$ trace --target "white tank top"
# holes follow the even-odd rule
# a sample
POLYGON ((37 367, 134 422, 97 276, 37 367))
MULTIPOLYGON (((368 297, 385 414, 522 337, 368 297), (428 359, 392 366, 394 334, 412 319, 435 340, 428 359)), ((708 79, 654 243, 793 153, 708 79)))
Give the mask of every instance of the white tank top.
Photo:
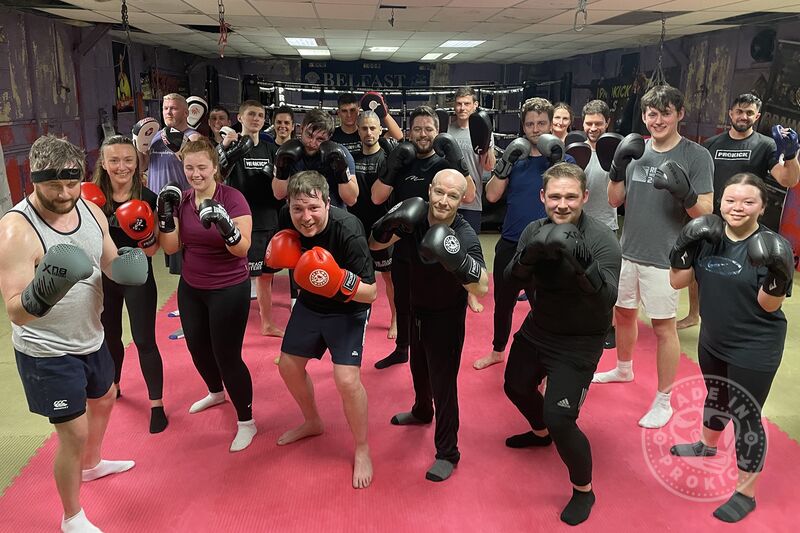
POLYGON ((71 354, 83 355, 95 352, 100 348, 104 339, 104 333, 100 319, 103 306, 103 296, 100 263, 103 245, 103 232, 84 200, 79 199, 76 205, 79 219, 77 227, 69 233, 58 232, 44 221, 26 197, 10 210, 25 217, 39 237, 45 251, 54 245, 64 243, 74 245, 85 251, 94 266, 90 277, 77 283, 45 316, 32 321, 23 326, 12 324, 12 343, 17 350, 33 357, 55 357, 71 354))

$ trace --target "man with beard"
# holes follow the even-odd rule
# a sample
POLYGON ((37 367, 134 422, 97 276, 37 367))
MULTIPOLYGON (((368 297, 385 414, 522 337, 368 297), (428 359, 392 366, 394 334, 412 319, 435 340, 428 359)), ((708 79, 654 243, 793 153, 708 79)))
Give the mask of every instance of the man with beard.
POLYGON ((100 318, 103 306, 102 273, 120 285, 143 285, 148 277, 148 262, 142 248, 117 248, 109 233, 108 222, 100 207, 80 198, 85 162, 83 149, 48 134, 36 140, 31 147, 30 162, 33 193, 14 206, 0 221, 0 288, 12 326, 12 340, 18 369, 31 412, 47 417, 57 433, 58 442, 54 463, 54 477, 63 508, 62 531, 67 533, 101 531, 89 521, 80 504, 80 484, 132 469, 134 461, 109 461, 101 459, 101 446, 108 421, 115 402, 114 363, 105 342, 100 318))
MULTIPOLYGON (((728 113, 731 121, 731 129, 706 140, 703 145, 710 153, 714 161, 714 213, 720 215, 720 200, 725 184, 730 177, 737 173, 748 172, 756 175, 763 179, 768 189, 783 197, 787 188, 795 186, 800 178, 800 165, 797 158, 797 147, 787 153, 777 149, 775 140, 755 131, 754 126, 761 116, 760 110, 762 102, 756 95, 745 93, 736 97, 732 103, 728 113)), ((690 306, 688 316, 677 322, 677 329, 683 329, 699 324, 698 284, 693 280, 689 286, 690 306)), ((768 209, 761 221, 765 226, 778 233, 782 210, 782 201, 781 208, 768 209)), ((782 128, 778 135, 787 139, 791 138, 791 131, 782 128)), ((797 142, 796 132, 793 141, 797 142)))
MULTIPOLYGON (((429 186, 437 172, 449 168, 463 169, 462 173, 467 172, 461 151, 454 139, 446 134, 439 134, 439 120, 435 111, 428 106, 419 106, 409 116, 410 126, 409 142, 401 142, 391 153, 387 161, 387 171, 372 185, 372 201, 378 206, 391 198, 390 205, 394 205, 409 198, 427 196, 429 186)), ((406 239, 400 241, 394 248, 392 259, 392 278, 395 289, 394 297, 398 327, 395 350, 387 356, 374 364, 379 369, 408 361, 410 327, 410 277, 411 257, 417 253, 410 241, 406 239)), ((475 195, 474 180, 468 179, 463 202, 473 202, 475 195)))

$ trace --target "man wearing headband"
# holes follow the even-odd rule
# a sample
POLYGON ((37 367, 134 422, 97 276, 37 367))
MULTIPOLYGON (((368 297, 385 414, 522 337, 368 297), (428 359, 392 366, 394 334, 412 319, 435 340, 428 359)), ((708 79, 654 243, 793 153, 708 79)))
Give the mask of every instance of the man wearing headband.
POLYGON ((147 279, 148 265, 143 249, 122 248, 118 251, 109 234, 107 218, 98 206, 81 198, 81 183, 85 167, 83 150, 65 140, 47 134, 34 142, 29 155, 33 192, 0 218, 0 288, 12 326, 12 339, 17 365, 30 410, 47 417, 54 426, 59 439, 54 468, 54 477, 64 510, 61 528, 64 532, 99 531, 87 518, 79 502, 80 484, 133 468, 134 461, 109 461, 101 459, 101 443, 115 399, 113 387, 114 364, 105 342, 100 317, 103 301, 101 271, 117 283, 140 286, 147 279))

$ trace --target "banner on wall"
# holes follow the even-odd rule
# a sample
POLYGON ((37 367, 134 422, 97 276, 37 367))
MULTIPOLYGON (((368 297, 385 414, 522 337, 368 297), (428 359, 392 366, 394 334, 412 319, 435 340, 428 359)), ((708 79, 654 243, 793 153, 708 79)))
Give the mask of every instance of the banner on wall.
MULTIPOLYGON (((763 101, 759 131, 765 135, 770 136, 772 126, 778 124, 800 131, 800 71, 797 67, 800 63, 800 42, 778 41, 777 48, 771 68, 770 78, 763 101)), ((800 193, 797 186, 786 192, 780 224, 780 233, 790 241, 793 247, 796 267, 800 266, 797 261, 800 254, 800 193)))
POLYGON ((116 95, 116 108, 117 112, 129 112, 134 111, 134 101, 131 83, 129 63, 126 44, 112 41, 112 53, 114 64, 116 95))
POLYGON ((382 61, 321 61, 301 60, 301 82, 320 85, 328 87, 368 87, 378 91, 398 87, 429 87, 432 64, 422 63, 397 63, 382 61))

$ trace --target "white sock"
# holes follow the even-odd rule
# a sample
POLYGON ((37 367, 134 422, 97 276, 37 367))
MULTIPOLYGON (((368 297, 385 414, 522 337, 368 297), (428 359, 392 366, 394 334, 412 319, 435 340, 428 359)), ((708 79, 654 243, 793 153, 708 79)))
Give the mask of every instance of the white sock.
POLYGON ((102 533, 100 529, 95 526, 88 520, 83 509, 81 509, 77 514, 69 518, 63 517, 61 524, 61 531, 64 533, 95 533, 97 532, 102 533))
POLYGON ((617 360, 617 367, 607 372, 599 372, 594 374, 592 381, 594 383, 631 382, 634 378, 632 367, 633 361, 625 361, 617 360))
POLYGON ((237 433, 230 447, 230 452, 238 452, 248 447, 252 441, 257 432, 257 428, 253 419, 246 421, 241 421, 237 422, 238 430, 237 428, 237 433))
POLYGON ((670 401, 671 393, 667 393, 657 392, 656 396, 649 411, 638 421, 641 427, 652 429, 660 428, 668 423, 673 413, 670 401))
POLYGON ((95 480, 112 474, 124 472, 133 468, 135 464, 134 461, 118 461, 102 460, 93 468, 82 470, 82 481, 86 482, 95 480))
POLYGON ((198 413, 206 409, 225 402, 225 397, 224 390, 220 392, 211 392, 204 398, 193 403, 189 410, 190 414, 198 413))

